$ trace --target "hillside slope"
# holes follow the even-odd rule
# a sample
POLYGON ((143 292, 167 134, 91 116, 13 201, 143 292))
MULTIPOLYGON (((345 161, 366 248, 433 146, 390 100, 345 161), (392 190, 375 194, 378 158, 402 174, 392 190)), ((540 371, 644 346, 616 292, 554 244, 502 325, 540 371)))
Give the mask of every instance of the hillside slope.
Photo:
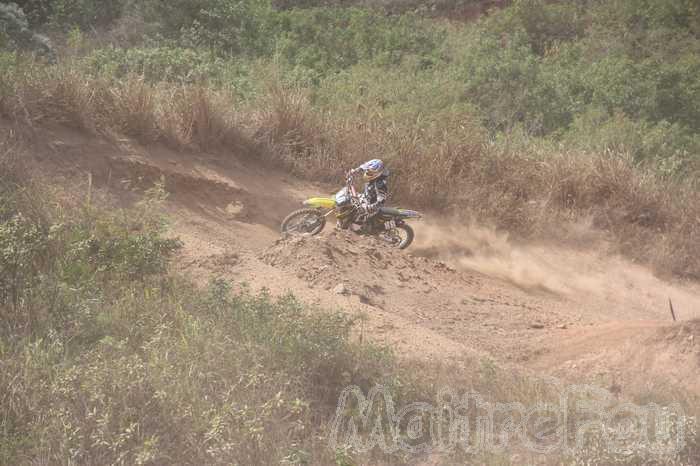
POLYGON ((328 228, 318 237, 282 239, 278 233, 278 222, 307 196, 332 192, 334 187, 302 182, 252 160, 220 157, 201 153, 177 153, 161 147, 147 149, 123 140, 116 142, 91 138, 63 128, 43 130, 33 145, 35 173, 76 198, 89 191, 109 203, 128 203, 136 198, 135 192, 162 178, 170 195, 167 205, 173 222, 172 232, 185 243, 178 267, 202 282, 218 276, 257 289, 266 288, 276 295, 290 291, 306 301, 328 308, 341 308, 363 317, 362 337, 390 345, 400 356, 460 364, 470 359, 492 360, 515 369, 559 376, 572 381, 591 382, 632 394, 672 381, 677 387, 700 395, 698 326, 691 320, 700 318, 700 294, 697 285, 675 285, 661 281, 648 271, 616 257, 607 257, 602 242, 593 242, 599 249, 563 247, 551 244, 515 245, 489 229, 455 224, 433 216, 415 224, 418 242, 406 252, 393 251, 373 240, 328 228), (682 323, 672 323, 667 305, 671 296, 682 323))

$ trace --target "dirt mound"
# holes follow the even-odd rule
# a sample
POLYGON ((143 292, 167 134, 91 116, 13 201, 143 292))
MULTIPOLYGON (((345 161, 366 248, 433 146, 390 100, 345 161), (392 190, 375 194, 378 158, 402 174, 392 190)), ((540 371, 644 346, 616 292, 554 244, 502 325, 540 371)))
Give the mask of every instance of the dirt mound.
POLYGON ((351 232, 334 230, 324 235, 318 236, 304 236, 279 239, 260 255, 260 260, 269 265, 280 268, 307 282, 309 286, 335 291, 339 294, 357 295, 361 301, 383 307, 383 298, 390 289, 417 289, 426 294, 436 290, 441 282, 455 278, 456 271, 442 262, 434 261, 421 257, 415 257, 402 251, 396 250, 372 237, 361 237, 351 232))

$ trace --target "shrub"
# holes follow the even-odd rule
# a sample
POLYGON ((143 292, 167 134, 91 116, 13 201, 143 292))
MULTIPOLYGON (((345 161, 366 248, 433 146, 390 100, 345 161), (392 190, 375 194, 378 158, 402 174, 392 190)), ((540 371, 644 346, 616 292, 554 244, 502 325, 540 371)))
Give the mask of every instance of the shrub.
POLYGON ((51 60, 55 58, 54 51, 48 38, 44 36, 33 33, 29 28, 29 24, 23 10, 14 3, 2 3, 0 6, 0 49, 5 48, 20 48, 34 50, 51 60))
POLYGON ((558 103, 552 85, 541 76, 541 59, 533 53, 524 36, 517 35, 504 39, 494 35, 487 31, 481 30, 467 37, 470 46, 459 51, 452 64, 454 74, 464 85, 463 98, 476 104, 481 111, 485 124, 493 130, 505 130, 522 123, 531 133, 545 134, 562 126, 567 119, 559 114, 565 111, 558 103))
POLYGON ((384 16, 368 9, 319 7, 307 9, 274 10, 270 2, 247 1, 185 1, 182 9, 156 2, 149 7, 154 19, 161 19, 163 34, 189 46, 209 48, 221 56, 250 57, 279 57, 291 65, 305 67, 321 74, 350 66, 364 60, 375 60, 382 64, 396 64, 412 54, 423 57, 429 62, 434 60, 434 56, 443 39, 442 31, 412 15, 384 16))
POLYGON ((90 27, 108 25, 121 16, 123 9, 129 0, 22 0, 21 5, 26 13, 32 27, 39 27, 49 24, 56 28, 65 29, 76 26, 86 29, 90 27))
POLYGON ((382 65, 395 65, 401 63, 406 57, 417 56, 425 60, 425 67, 437 59, 436 51, 444 39, 441 29, 424 23, 412 15, 388 16, 381 16, 369 10, 353 8, 345 9, 317 8, 309 10, 294 10, 278 14, 274 30, 279 31, 275 51, 290 63, 300 65, 323 72, 329 70, 343 69, 363 61, 370 60, 382 65))
POLYGON ((132 75, 142 76, 146 80, 150 82, 172 81, 177 82, 192 83, 204 81, 214 81, 223 74, 224 62, 214 56, 209 52, 198 50, 177 47, 131 48, 126 49, 111 47, 96 50, 84 58, 85 65, 92 71, 98 75, 104 75, 113 78, 120 78, 132 75))
MULTIPOLYGON (((278 462, 295 448, 312 452, 320 464, 330 454, 312 440, 319 431, 319 423, 332 415, 338 392, 358 374, 378 376, 372 364, 382 361, 375 355, 362 352, 347 342, 349 322, 344 316, 307 312, 291 297, 274 303, 267 295, 232 294, 223 283, 214 283, 208 292, 198 291, 180 283, 181 292, 169 292, 166 299, 141 295, 137 300, 125 296, 105 308, 96 321, 104 335, 93 341, 67 341, 61 333, 40 343, 20 362, 7 364, 10 373, 23 370, 25 375, 14 383, 31 383, 36 372, 46 377, 28 395, 14 404, 12 433, 37 440, 28 444, 5 444, 24 456, 48 458, 53 462, 149 462, 174 461, 180 463, 243 461, 247 464, 269 464, 278 462), (70 345, 74 352, 59 365, 46 366, 57 358, 57 345, 70 345)), ((0 376, 0 383, 10 383, 0 376)))
MULTIPOLYGON (((352 320, 344 314, 309 309, 290 296, 275 301, 267 294, 233 293, 231 286, 219 280, 203 291, 167 272, 167 264, 178 242, 161 237, 164 225, 157 207, 163 197, 161 188, 156 188, 131 212, 104 212, 91 205, 72 212, 49 227, 47 232, 30 217, 21 215, 21 204, 4 204, 0 233, 1 272, 0 307, 3 323, 0 333, 0 389, 4 395, 0 401, 0 462, 10 464, 26 460, 48 461, 55 464, 122 462, 149 464, 164 462, 273 464, 295 453, 314 457, 321 465, 332 461, 332 454, 315 440, 323 423, 332 416, 338 394, 347 384, 377 382, 392 378, 384 353, 349 342, 352 320), (24 291, 17 300, 12 290, 24 291)), ((11 192, 19 186, 8 184, 7 172, 0 173, 0 185, 11 192)))
POLYGON ((516 0, 511 6, 485 23, 499 33, 516 34, 523 32, 529 45, 536 54, 543 55, 550 49, 558 43, 577 39, 584 34, 585 18, 584 10, 575 2, 547 2, 543 0, 516 0))
POLYGON ((51 12, 49 16, 49 21, 58 27, 63 28, 67 26, 79 26, 86 29, 92 26, 104 26, 110 24, 120 17, 125 4, 125 0, 58 0, 51 2, 51 12))
POLYGON ((43 260, 48 248, 47 236, 38 226, 32 223, 18 212, 0 224, 0 292, 0 306, 9 305, 16 308, 35 284, 40 269, 39 265, 43 260))
POLYGON ((677 124, 673 124, 663 121, 653 125, 642 120, 634 120, 621 113, 611 115, 604 111, 591 106, 587 111, 578 115, 564 138, 568 146, 595 152, 629 153, 636 163, 657 167, 662 174, 680 176, 688 172, 700 153, 700 139, 690 131, 677 124))

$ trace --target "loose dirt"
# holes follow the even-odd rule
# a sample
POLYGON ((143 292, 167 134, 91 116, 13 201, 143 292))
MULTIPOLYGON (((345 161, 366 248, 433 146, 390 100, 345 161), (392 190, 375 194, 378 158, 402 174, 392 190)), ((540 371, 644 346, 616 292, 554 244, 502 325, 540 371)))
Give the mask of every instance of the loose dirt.
POLYGON ((308 195, 329 195, 336 187, 304 182, 251 159, 172 151, 162 147, 146 149, 127 141, 110 142, 59 128, 44 130, 31 149, 36 173, 79 197, 87 191, 88 173, 92 178, 92 188, 119 205, 133 202, 143 188, 162 178, 170 195, 166 207, 172 219, 172 234, 180 237, 185 245, 176 267, 203 283, 217 276, 278 295, 289 292, 322 309, 341 309, 361 317, 360 337, 391 346, 399 356, 454 363, 486 357, 515 369, 554 376, 577 382, 596 383, 621 394, 638 393, 664 383, 700 395, 700 292, 697 284, 670 283, 612 253, 601 236, 582 228, 580 245, 518 244, 506 235, 480 225, 467 225, 432 215, 414 224, 417 242, 406 251, 395 251, 372 239, 334 230, 330 223, 318 237, 280 238, 278 223, 308 195), (671 298, 680 322, 672 322, 667 299, 671 298))

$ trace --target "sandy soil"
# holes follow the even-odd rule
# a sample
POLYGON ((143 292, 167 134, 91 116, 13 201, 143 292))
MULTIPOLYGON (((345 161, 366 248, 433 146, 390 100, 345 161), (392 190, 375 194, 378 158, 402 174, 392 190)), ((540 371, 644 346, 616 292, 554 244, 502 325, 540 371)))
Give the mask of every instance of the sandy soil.
POLYGON ((317 237, 282 239, 278 232, 279 221, 310 195, 328 195, 336 188, 302 181, 252 160, 197 153, 178 153, 162 148, 143 148, 128 141, 106 142, 58 128, 41 136, 33 152, 36 168, 50 183, 67 186, 77 193, 84 192, 90 172, 93 188, 120 202, 131 203, 137 190, 163 177, 170 196, 166 206, 173 220, 173 233, 185 242, 177 267, 202 283, 218 276, 277 294, 292 292, 303 300, 327 309, 340 309, 362 316, 361 337, 392 346, 400 356, 456 363, 483 356, 514 368, 599 385, 623 394, 670 385, 700 395, 700 323, 700 286, 662 281, 645 268, 611 254, 603 238, 583 225, 571 226, 579 242, 560 244, 516 244, 507 236, 480 225, 467 225, 431 214, 414 224, 417 242, 406 251, 394 251, 371 239, 333 230, 331 224, 317 237), (672 322, 668 299, 672 299, 679 322, 672 322))

